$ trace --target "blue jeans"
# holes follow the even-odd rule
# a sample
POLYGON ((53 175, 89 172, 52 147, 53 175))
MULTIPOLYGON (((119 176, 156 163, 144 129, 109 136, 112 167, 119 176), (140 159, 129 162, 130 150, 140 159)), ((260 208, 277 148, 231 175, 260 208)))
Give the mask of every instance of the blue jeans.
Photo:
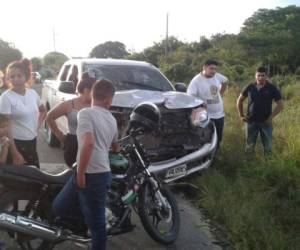
POLYGON ((273 128, 272 124, 262 123, 251 122, 246 124, 246 152, 253 153, 258 135, 259 133, 260 135, 264 150, 264 153, 267 154, 271 153, 272 149, 272 136, 273 128))
POLYGON ((73 219, 82 217, 82 213, 86 223, 91 231, 92 239, 92 250, 106 250, 106 232, 105 215, 106 195, 111 182, 111 172, 104 173, 86 174, 86 188, 78 188, 76 181, 76 175, 74 174, 67 183, 55 199, 52 206, 54 214, 61 217, 73 219))

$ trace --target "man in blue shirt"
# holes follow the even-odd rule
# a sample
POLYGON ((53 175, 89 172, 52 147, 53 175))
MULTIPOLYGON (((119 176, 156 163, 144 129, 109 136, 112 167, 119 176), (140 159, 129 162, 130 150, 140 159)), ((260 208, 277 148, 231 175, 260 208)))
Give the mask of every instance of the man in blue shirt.
POLYGON ((256 141, 258 134, 260 134, 265 154, 271 153, 272 149, 272 134, 273 130, 272 121, 276 115, 278 115, 283 109, 283 103, 281 95, 278 89, 274 85, 267 81, 267 75, 265 67, 259 67, 256 72, 256 82, 250 84, 244 88, 239 97, 237 101, 237 106, 239 114, 241 120, 247 124, 246 129, 247 129, 246 140, 246 152, 253 153, 255 147, 256 141), (248 97, 248 103, 247 114, 245 117, 243 110, 243 101, 248 97), (275 108, 272 112, 272 104, 274 100, 276 104, 275 108))

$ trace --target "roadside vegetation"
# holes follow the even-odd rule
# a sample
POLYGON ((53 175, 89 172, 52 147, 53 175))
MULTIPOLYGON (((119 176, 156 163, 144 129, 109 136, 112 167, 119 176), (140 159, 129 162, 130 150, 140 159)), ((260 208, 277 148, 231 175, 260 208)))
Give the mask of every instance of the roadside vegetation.
MULTIPOLYGON (((214 166, 203 172, 202 176, 192 178, 193 182, 200 187, 200 191, 196 198, 198 206, 204 209, 211 220, 217 223, 228 236, 232 245, 237 249, 300 249, 300 55, 300 6, 289 6, 284 8, 268 9, 260 9, 245 21, 238 34, 216 34, 208 38, 202 37, 197 41, 189 43, 183 42, 174 37, 162 40, 138 53, 128 53, 124 44, 110 41, 96 46, 90 51, 90 57, 102 57, 121 58, 146 61, 160 68, 172 82, 183 82, 187 85, 191 80, 201 69, 204 61, 208 59, 215 59, 220 63, 219 71, 230 79, 230 85, 224 100, 226 113, 224 137, 221 147, 221 151, 215 161, 214 166), (273 155, 267 159, 263 158, 261 145, 258 141, 256 158, 251 161, 247 161, 244 153, 245 139, 245 126, 240 122, 236 108, 236 100, 242 87, 254 80, 255 69, 262 65, 266 66, 274 84, 280 88, 285 99, 285 109, 274 121, 274 143, 273 155)), ((67 58, 63 53, 50 52, 43 58, 32 58, 34 71, 39 71, 43 78, 48 78, 51 73, 56 71, 67 58)), ((22 57, 22 53, 9 43, 0 39, 0 70, 4 71, 8 63, 22 57)), ((194 32, 200 33, 201 25, 195 24, 200 29, 194 32)))
POLYGON ((272 156, 265 160, 259 140, 256 149, 256 157, 252 161, 247 160, 244 152, 245 144, 245 128, 239 119, 236 107, 236 99, 241 89, 234 87, 230 88, 225 98, 226 118, 224 136, 220 152, 213 166, 203 173, 201 177, 193 178, 192 182, 201 188, 195 203, 206 212, 209 218, 218 224, 222 231, 226 233, 232 245, 237 249, 300 249, 300 104, 300 81, 291 77, 286 78, 287 84, 281 89, 285 99, 285 110, 274 119, 274 148, 272 156))

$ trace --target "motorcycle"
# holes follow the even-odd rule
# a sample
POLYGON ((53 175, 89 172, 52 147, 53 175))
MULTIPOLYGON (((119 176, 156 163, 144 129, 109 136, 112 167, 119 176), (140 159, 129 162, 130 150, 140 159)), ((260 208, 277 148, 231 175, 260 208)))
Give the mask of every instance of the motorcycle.
MULTIPOLYGON (((74 172, 75 168, 66 170, 58 175, 51 175, 31 166, 19 166, 6 165, 0 167, 0 184, 2 185, 0 197, 0 230, 7 232, 10 237, 16 240, 21 249, 28 250, 50 250, 63 241, 71 241, 85 244, 91 241, 89 231, 82 217, 75 221, 67 221, 58 223, 51 211, 52 202, 64 185, 74 172)), ((157 242, 168 245, 174 242, 177 238, 180 225, 179 213, 176 201, 167 186, 154 174, 149 172, 148 167, 150 163, 146 153, 138 138, 144 132, 136 130, 131 132, 123 141, 127 141, 122 151, 111 163, 113 178, 112 184, 108 194, 106 210, 105 214, 108 237, 133 231, 134 227, 131 223, 131 215, 133 210, 137 213, 146 232, 157 242)))

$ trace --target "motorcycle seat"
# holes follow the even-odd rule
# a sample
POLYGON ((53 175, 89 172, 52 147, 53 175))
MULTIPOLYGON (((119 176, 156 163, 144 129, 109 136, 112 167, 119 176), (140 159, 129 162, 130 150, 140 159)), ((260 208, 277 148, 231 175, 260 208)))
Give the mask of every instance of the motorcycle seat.
POLYGON ((14 178, 26 181, 32 181, 44 183, 55 184, 60 184, 64 185, 68 180, 71 176, 73 172, 73 170, 69 169, 65 170, 62 172, 58 174, 50 174, 39 169, 34 166, 27 165, 23 166, 8 165, 4 165, 0 167, 0 176, 4 177, 6 176, 9 178, 14 178))

